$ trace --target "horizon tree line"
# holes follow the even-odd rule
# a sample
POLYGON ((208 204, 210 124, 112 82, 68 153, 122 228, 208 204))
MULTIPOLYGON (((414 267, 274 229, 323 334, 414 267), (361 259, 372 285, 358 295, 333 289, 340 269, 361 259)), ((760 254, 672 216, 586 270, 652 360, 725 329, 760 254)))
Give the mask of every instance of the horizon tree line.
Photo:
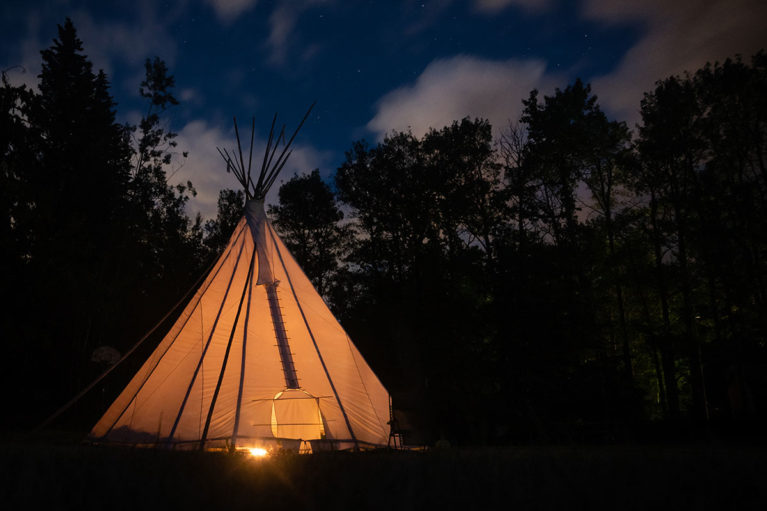
MULTIPOLYGON (((700 422, 765 418, 767 407, 765 285, 767 178, 767 55, 761 51, 745 63, 739 56, 683 75, 663 78, 641 99, 641 122, 634 132, 624 123, 607 118, 590 87, 579 79, 548 96, 534 90, 523 101, 523 113, 494 140, 487 120, 466 118, 418 137, 409 132, 392 132, 373 147, 363 140, 354 142, 331 180, 325 181, 317 170, 286 180, 269 212, 282 238, 387 387, 416 439, 474 443, 560 439, 618 438, 647 421, 700 422)), ((92 355, 104 344, 123 352, 179 298, 222 248, 241 215, 242 191, 221 190, 217 219, 189 218, 185 209, 193 184, 169 186, 167 175, 181 155, 163 118, 178 102, 173 94, 174 80, 162 59, 146 59, 146 76, 139 89, 147 110, 138 126, 118 124, 106 74, 94 71, 69 19, 50 48, 43 50, 39 92, 1 80, 0 204, 7 219, 0 231, 3 289, 15 299, 2 313, 6 354, 3 371, 9 382, 34 374, 24 396, 15 397, 13 424, 25 424, 67 399, 105 366, 92 355)), ((141 361, 131 361, 124 374, 102 389, 106 404, 141 361)))

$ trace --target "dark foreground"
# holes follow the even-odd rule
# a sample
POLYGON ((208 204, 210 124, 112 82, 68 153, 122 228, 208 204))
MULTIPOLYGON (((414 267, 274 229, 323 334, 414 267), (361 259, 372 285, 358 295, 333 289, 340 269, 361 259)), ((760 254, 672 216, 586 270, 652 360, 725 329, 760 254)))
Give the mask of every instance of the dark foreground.
POLYGON ((767 509, 767 448, 694 446, 676 447, 514 447, 408 452, 326 453, 307 456, 287 455, 264 459, 214 453, 156 451, 82 446, 13 443, 0 445, 2 492, 0 504, 4 509, 350 509, 619 509, 767 509))

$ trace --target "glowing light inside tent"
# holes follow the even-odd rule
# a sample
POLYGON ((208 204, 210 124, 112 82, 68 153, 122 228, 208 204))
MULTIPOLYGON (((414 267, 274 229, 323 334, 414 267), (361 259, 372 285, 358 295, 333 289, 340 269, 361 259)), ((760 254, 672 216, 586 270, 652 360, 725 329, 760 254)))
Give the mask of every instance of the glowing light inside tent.
POLYGON ((268 456, 269 452, 265 449, 256 447, 254 448, 249 448, 248 451, 251 456, 259 458, 268 456))

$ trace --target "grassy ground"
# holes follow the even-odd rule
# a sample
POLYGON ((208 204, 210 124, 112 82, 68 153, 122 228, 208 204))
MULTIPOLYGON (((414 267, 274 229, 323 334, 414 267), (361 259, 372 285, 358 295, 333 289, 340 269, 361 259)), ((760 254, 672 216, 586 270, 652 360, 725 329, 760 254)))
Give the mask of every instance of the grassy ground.
POLYGON ((725 447, 514 447, 411 452, 323 453, 308 456, 286 455, 262 460, 220 453, 176 452, 14 442, 0 445, 1 506, 5 509, 350 509, 558 509, 767 509, 767 448, 725 447))

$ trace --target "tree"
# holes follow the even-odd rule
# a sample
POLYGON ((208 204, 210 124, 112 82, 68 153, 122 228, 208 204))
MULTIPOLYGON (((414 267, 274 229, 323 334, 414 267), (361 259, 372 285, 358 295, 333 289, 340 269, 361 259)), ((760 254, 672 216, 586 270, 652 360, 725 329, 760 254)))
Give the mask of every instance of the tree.
POLYGON ((622 349, 622 356, 625 376, 629 385, 633 384, 632 358, 621 278, 621 265, 617 258, 618 254, 616 246, 616 215, 620 214, 620 206, 617 202, 617 193, 624 180, 625 168, 631 164, 631 156, 630 137, 628 129, 624 123, 611 122, 595 107, 594 115, 589 117, 589 125, 586 129, 591 133, 589 154, 583 159, 585 165, 583 179, 591 194, 596 206, 594 210, 601 214, 603 222, 603 228, 607 243, 608 259, 606 271, 615 293, 614 297, 618 319, 618 335, 622 349))
MULTIPOLYGON (((548 366, 551 374, 541 387, 561 384, 563 375, 574 370, 580 374, 581 391, 603 395, 603 407, 579 413, 616 418, 628 418, 636 415, 631 338, 628 325, 621 263, 618 258, 617 218, 620 208, 616 203, 620 177, 630 151, 628 130, 624 124, 608 120, 588 86, 577 80, 572 84, 539 101, 538 91, 533 90, 525 101, 520 126, 512 125, 503 136, 499 149, 505 163, 507 190, 516 225, 506 245, 497 295, 503 310, 524 310, 501 336, 509 338, 503 357, 512 365, 519 359, 536 359, 538 366, 548 366), (599 216, 588 221, 580 205, 584 205, 599 216), (556 359, 539 350, 558 350, 561 356, 556 359), (541 315, 532 316, 529 307, 532 302, 541 315)), ((516 367, 520 374, 528 374, 524 367, 516 367)), ((551 409, 544 414, 557 414, 562 412, 551 409)), ((541 373, 529 377, 540 381, 541 373)), ((509 387, 521 385, 518 381, 509 383, 509 387)))
POLYGON ((526 165, 524 160, 527 142, 527 132, 519 122, 511 122, 502 133, 497 143, 497 149, 503 169, 505 182, 504 192, 508 201, 508 213, 511 220, 508 235, 512 244, 520 251, 524 250, 527 239, 538 234, 538 224, 541 213, 539 207, 537 193, 539 184, 535 170, 532 165, 526 165))
POLYGON ((162 127, 160 115, 171 106, 179 105, 171 90, 175 85, 175 79, 169 72, 167 66, 158 56, 153 59, 145 59, 145 77, 141 84, 139 92, 142 97, 148 100, 147 112, 139 124, 140 135, 138 141, 137 160, 134 173, 138 175, 148 166, 150 170, 156 172, 164 166, 170 165, 173 154, 171 150, 177 146, 175 139, 177 134, 162 127))
POLYGON ((219 193, 217 204, 217 217, 206 222, 204 228, 205 231, 204 242, 210 251, 212 256, 222 252, 231 237, 237 224, 243 216, 243 210, 245 203, 245 196, 244 191, 240 190, 223 189, 219 193))
POLYGON ((760 338, 767 325, 763 318, 767 269, 760 255, 767 245, 767 224, 764 219, 767 205, 765 163, 767 157, 767 107, 762 92, 767 84, 767 57, 761 52, 751 58, 750 65, 737 57, 721 63, 708 64, 687 79, 694 90, 701 114, 696 121, 696 134, 703 148, 696 163, 697 187, 691 201, 696 213, 689 225, 688 241, 694 285, 692 291, 700 296, 696 297, 695 324, 700 343, 706 375, 723 383, 705 386, 711 410, 729 409, 733 417, 751 417, 763 403, 759 404, 753 388, 757 387, 758 361, 765 360, 760 338), (717 387, 727 385, 727 400, 723 399, 717 387))
POLYGON ((408 132, 392 133, 373 149, 362 142, 355 143, 335 177, 339 198, 350 210, 350 217, 359 235, 348 259, 355 284, 351 310, 346 323, 359 346, 380 361, 381 373, 402 407, 423 407, 415 413, 432 433, 460 437, 459 431, 474 430, 479 435, 487 435, 489 416, 477 415, 462 407, 492 399, 496 375, 487 370, 494 355, 493 326, 486 319, 493 307, 492 287, 488 283, 496 256, 497 233, 502 231, 504 201, 498 199, 502 179, 492 148, 489 125, 486 121, 463 119, 439 130, 432 130, 420 140, 408 132))
POLYGON ((67 19, 58 29, 58 36, 51 47, 41 52, 42 62, 38 94, 23 87, 15 88, 4 82, 2 90, 3 108, 3 161, 2 165, 3 193, 11 193, 3 205, 8 211, 10 244, 3 246, 11 251, 8 271, 13 271, 13 277, 4 281, 15 287, 16 305, 7 332, 14 346, 23 347, 24 356, 10 356, 16 363, 4 373, 14 375, 23 374, 34 360, 36 370, 59 382, 52 392, 45 381, 35 380, 25 398, 46 403, 72 392, 86 376, 89 352, 101 340, 109 320, 104 313, 115 283, 116 268, 112 256, 119 244, 126 204, 124 192, 129 178, 129 146, 125 129, 115 121, 114 102, 109 92, 109 83, 103 72, 94 73, 71 21, 67 19))
POLYGON ((492 132, 490 124, 485 120, 465 118, 439 130, 432 129, 423 137, 422 144, 428 170, 433 176, 439 214, 439 227, 450 255, 467 246, 478 245, 485 254, 488 261, 493 261, 495 254, 495 240, 501 233, 504 223, 506 195, 503 191, 501 167, 497 162, 492 145, 492 132))
POLYGON ((335 202, 334 194, 328 185, 322 181, 319 171, 316 169, 309 174, 301 176, 296 175, 281 186, 279 190, 279 205, 268 207, 281 237, 320 294, 327 297, 339 268, 339 262, 344 258, 352 233, 348 225, 339 224, 344 216, 335 202))
POLYGON ((33 129, 37 159, 29 169, 28 202, 34 206, 28 227, 30 234, 30 269, 39 285, 35 290, 37 297, 45 297, 58 307, 45 307, 57 311, 43 336, 50 335, 56 350, 62 350, 64 344, 71 343, 69 367, 74 368, 70 379, 74 384, 81 377, 88 354, 98 339, 105 295, 109 292, 114 268, 110 255, 118 244, 116 236, 123 222, 121 213, 125 208, 124 192, 129 176, 128 162, 129 148, 124 128, 115 122, 114 102, 108 91, 109 84, 103 72, 94 74, 70 19, 58 28, 58 38, 52 47, 41 52, 43 60, 38 97, 30 102, 27 116, 33 129), (67 305, 61 306, 58 296, 68 296, 67 305))
POLYGON ((30 145, 29 126, 25 119, 24 109, 35 95, 24 85, 16 87, 8 82, 3 70, 0 91, 0 214, 5 219, 0 227, 0 270, 6 282, 12 282, 18 278, 24 255, 28 251, 27 243, 28 233, 23 230, 24 218, 29 216, 29 206, 24 197, 26 175, 24 169, 34 157, 28 149, 30 145))
MULTIPOLYGON (((26 110, 34 95, 26 86, 14 87, 8 82, 4 71, 0 88, 0 213, 3 219, 0 229, 0 279, 5 295, 14 297, 6 301, 0 313, 0 324, 3 328, 2 345, 4 352, 0 366, 0 383, 10 388, 22 377, 28 365, 20 362, 28 358, 27 350, 38 345, 26 329, 25 320, 30 316, 28 306, 34 302, 30 296, 30 280, 27 274, 30 235, 29 220, 33 207, 29 202, 27 181, 29 176, 27 171, 35 157, 31 142, 30 127, 26 120, 26 110)), ((9 403, 9 412, 6 417, 6 423, 16 425, 18 414, 27 409, 12 396, 9 403)))
POLYGON ((434 221, 434 191, 429 186, 430 175, 424 172, 424 163, 419 141, 410 133, 397 133, 388 137, 375 148, 369 149, 365 143, 357 142, 347 154, 345 163, 340 167, 336 176, 336 183, 340 200, 354 208, 357 226, 366 236, 358 245, 358 259, 363 265, 362 269, 372 275, 378 275, 394 281, 403 281, 418 263, 419 257, 439 244, 440 240, 434 221))
POLYGON ((533 90, 527 100, 523 100, 524 108, 521 121, 527 128, 527 140, 524 157, 525 164, 534 168, 541 184, 540 189, 541 210, 550 235, 557 244, 574 244, 577 228, 576 186, 584 178, 587 161, 592 146, 590 138, 592 134, 590 126, 605 116, 599 109, 596 96, 592 95, 590 85, 584 85, 579 79, 563 90, 557 89, 554 96, 544 96, 543 103, 538 103, 538 90, 533 90))
MULTIPOLYGON (((694 414, 699 418, 708 418, 708 413, 700 350, 700 341, 697 335, 694 316, 696 307, 693 291, 693 276, 689 247, 690 229, 697 211, 693 201, 698 189, 697 168, 701 160, 703 145, 697 133, 697 124, 702 112, 690 81, 672 77, 657 83, 656 89, 651 93, 647 93, 642 101, 642 115, 643 123, 640 127, 639 148, 647 174, 644 179, 645 183, 656 188, 661 202, 653 204, 668 208, 671 231, 663 241, 656 240, 656 254, 661 243, 674 245, 674 256, 677 266, 682 300, 680 314, 683 327, 683 348, 688 355, 690 363, 690 383, 692 390, 694 414)), ((656 256, 658 266, 663 269, 662 256, 656 256)))
POLYGON ((196 277, 202 266, 205 255, 201 252, 203 233, 202 221, 199 216, 192 222, 186 214, 185 208, 190 196, 197 194, 191 182, 172 186, 167 181, 184 164, 177 159, 187 157, 187 153, 176 154, 176 134, 166 126, 162 116, 169 108, 178 104, 172 92, 175 82, 166 65, 158 56, 145 62, 145 77, 139 89, 140 95, 147 100, 147 112, 139 124, 129 190, 131 229, 130 240, 137 243, 132 247, 136 252, 133 257, 140 262, 140 274, 137 279, 145 287, 142 293, 163 296, 170 304, 174 295, 183 291, 184 286, 196 277), (169 281, 176 283, 170 287, 169 281))

